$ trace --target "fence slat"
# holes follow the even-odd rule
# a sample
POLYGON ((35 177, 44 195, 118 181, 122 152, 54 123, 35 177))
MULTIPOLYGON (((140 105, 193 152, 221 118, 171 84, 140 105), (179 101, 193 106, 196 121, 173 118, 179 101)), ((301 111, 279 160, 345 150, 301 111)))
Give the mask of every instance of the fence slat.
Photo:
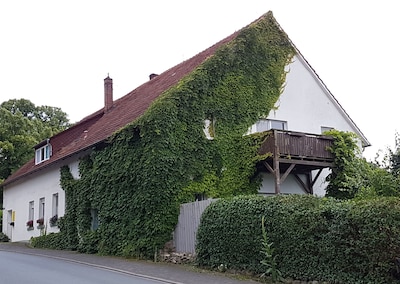
POLYGON ((216 201, 216 199, 207 199, 209 200, 198 201, 190 203, 181 204, 180 209, 180 214, 178 219, 178 223, 175 229, 173 236, 173 242, 176 252, 184 253, 195 253, 196 235, 197 231, 200 221, 201 216, 204 211, 212 202, 216 201))

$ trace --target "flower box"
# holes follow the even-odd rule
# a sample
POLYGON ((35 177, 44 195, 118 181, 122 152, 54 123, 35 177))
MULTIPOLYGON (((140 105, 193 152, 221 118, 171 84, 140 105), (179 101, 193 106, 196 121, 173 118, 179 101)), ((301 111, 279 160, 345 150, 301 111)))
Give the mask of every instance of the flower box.
POLYGON ((39 218, 41 219, 37 219, 36 221, 39 226, 44 224, 44 218, 39 218))
POLYGON ((49 219, 49 223, 51 227, 54 227, 58 225, 58 215, 55 215, 49 219))
POLYGON ((26 226, 29 227, 33 227, 33 220, 29 220, 28 222, 27 220, 26 226))

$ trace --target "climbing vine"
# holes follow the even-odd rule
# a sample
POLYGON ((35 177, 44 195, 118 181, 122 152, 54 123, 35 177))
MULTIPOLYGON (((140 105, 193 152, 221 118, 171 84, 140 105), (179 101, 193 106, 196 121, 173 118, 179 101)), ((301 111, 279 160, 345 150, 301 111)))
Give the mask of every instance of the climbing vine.
POLYGON ((141 117, 113 135, 109 141, 94 151, 80 163, 81 180, 73 180, 64 167, 61 173, 61 183, 67 195, 67 209, 62 225, 62 233, 68 235, 69 247, 106 254, 150 257, 169 240, 176 224, 181 202, 194 201, 194 194, 201 193, 211 197, 223 197, 243 194, 256 193, 260 182, 255 176, 255 164, 260 158, 257 152, 264 135, 244 135, 250 126, 262 116, 267 115, 281 93, 286 74, 284 69, 296 52, 284 32, 279 27, 270 12, 257 21, 240 31, 235 39, 218 49, 215 53, 177 84, 164 92, 141 117), (213 140, 207 139, 203 131, 204 120, 212 118, 213 140), (96 230, 91 230, 91 221, 97 217, 100 225, 96 230))
POLYGON ((358 155, 359 149, 356 141, 357 137, 354 133, 335 130, 331 130, 324 133, 325 134, 334 137, 333 145, 328 149, 334 155, 334 165, 332 168, 331 172, 326 179, 329 183, 327 187, 327 196, 334 197, 340 199, 350 199, 354 197, 358 191, 364 184, 362 176, 358 171, 362 170, 358 155))

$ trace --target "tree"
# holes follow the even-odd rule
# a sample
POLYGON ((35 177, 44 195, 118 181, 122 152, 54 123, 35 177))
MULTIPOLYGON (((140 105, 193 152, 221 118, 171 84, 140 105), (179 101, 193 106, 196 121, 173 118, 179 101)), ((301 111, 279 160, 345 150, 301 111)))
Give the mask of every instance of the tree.
POLYGON ((389 165, 389 170, 394 176, 399 177, 400 175, 400 137, 399 133, 396 132, 395 137, 395 148, 394 150, 388 149, 389 165))
POLYGON ((40 106, 36 107, 33 103, 28 100, 24 99, 17 100, 13 99, 2 103, 0 107, 0 180, 5 179, 14 171, 20 167, 33 157, 33 146, 41 141, 54 135, 59 132, 64 130, 70 126, 66 113, 59 108, 47 106, 40 106))
POLYGON ((32 121, 37 121, 42 123, 38 124, 50 129, 54 134, 66 129, 70 126, 67 114, 60 109, 62 108, 47 106, 36 106, 28 100, 24 99, 15 100, 17 99, 13 99, 2 103, 0 106, 10 111, 14 115, 20 113, 25 117, 32 121))
POLYGON ((365 198, 380 196, 400 196, 400 140, 398 135, 396 135, 396 148, 393 152, 390 148, 385 155, 382 162, 378 162, 378 158, 374 163, 368 161, 360 155, 356 141, 356 136, 352 133, 332 130, 325 133, 334 137, 334 141, 333 146, 329 149, 334 155, 334 165, 330 175, 326 178, 329 183, 327 187, 327 195, 338 199, 365 198))

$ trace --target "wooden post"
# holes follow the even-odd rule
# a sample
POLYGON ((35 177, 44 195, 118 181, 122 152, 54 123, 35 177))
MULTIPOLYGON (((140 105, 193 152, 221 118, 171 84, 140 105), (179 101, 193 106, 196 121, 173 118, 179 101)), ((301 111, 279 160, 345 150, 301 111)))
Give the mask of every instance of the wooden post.
POLYGON ((280 178, 279 159, 279 151, 278 142, 277 131, 275 130, 273 130, 274 140, 274 146, 273 163, 275 179, 275 194, 280 194, 280 178))

